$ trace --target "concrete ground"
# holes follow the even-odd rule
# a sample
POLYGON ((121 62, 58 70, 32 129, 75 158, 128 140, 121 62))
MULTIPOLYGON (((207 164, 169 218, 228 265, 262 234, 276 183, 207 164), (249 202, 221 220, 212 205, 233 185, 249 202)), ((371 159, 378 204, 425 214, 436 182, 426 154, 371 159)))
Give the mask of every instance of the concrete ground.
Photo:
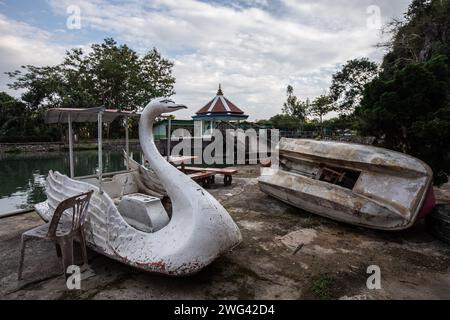
MULTIPOLYGON (((240 227, 243 237, 242 244, 194 276, 177 278, 146 273, 91 252, 89 268, 82 273, 81 290, 67 290, 52 243, 30 241, 25 258, 24 281, 16 281, 20 233, 43 223, 39 217, 33 213, 0 219, 0 299, 387 299, 450 299, 450 246, 437 240, 427 233, 422 222, 405 232, 382 232, 346 225, 305 212, 276 200, 259 191, 256 178, 260 170, 255 166, 239 167, 241 171, 231 186, 225 187, 219 181, 209 190, 225 206, 240 227), (379 265, 381 272, 381 290, 369 290, 366 285, 367 269, 371 265, 379 265)), ((437 191, 440 200, 450 201, 450 190, 448 186, 437 191)))

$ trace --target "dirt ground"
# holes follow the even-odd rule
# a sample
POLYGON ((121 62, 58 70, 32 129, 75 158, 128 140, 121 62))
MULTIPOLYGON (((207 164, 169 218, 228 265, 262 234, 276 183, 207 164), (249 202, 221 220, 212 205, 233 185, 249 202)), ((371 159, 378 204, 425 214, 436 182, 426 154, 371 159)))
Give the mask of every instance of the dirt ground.
MULTIPOLYGON (((343 224, 307 213, 270 197, 259 190, 256 178, 260 170, 256 166, 240 167, 240 175, 233 180, 232 186, 224 187, 219 179, 209 191, 225 206, 240 227, 244 242, 231 252, 223 256, 194 276, 177 278, 146 273, 94 253, 90 251, 89 267, 82 274, 81 290, 67 290, 53 244, 44 242, 29 242, 25 262, 24 281, 16 281, 20 236, 22 232, 43 223, 35 213, 26 214, 0 219, 0 299, 450 299, 450 246, 437 240, 427 232, 422 222, 404 232, 381 232, 343 224), (369 290, 366 285, 369 265, 378 265, 381 271, 381 289, 369 290)), ((440 200, 450 202, 450 185, 438 190, 437 195, 440 200)))

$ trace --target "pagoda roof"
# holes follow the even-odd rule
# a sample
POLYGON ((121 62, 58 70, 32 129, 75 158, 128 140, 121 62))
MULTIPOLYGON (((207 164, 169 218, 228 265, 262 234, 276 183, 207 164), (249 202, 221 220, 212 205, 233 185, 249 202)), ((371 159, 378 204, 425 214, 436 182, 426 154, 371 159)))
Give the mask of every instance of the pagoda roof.
POLYGON ((193 116, 193 119, 198 120, 210 119, 225 120, 236 120, 247 119, 249 115, 245 115, 243 111, 223 95, 222 89, 219 83, 219 88, 217 93, 215 97, 211 100, 204 106, 195 113, 197 114, 193 116))

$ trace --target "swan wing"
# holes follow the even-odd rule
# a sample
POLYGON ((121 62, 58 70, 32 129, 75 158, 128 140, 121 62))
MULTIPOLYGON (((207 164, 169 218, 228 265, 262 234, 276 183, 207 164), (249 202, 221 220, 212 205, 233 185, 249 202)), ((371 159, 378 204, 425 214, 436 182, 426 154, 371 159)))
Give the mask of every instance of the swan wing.
MULTIPOLYGON (((106 253, 112 253, 108 245, 108 221, 111 215, 118 215, 117 209, 111 199, 104 193, 100 193, 98 187, 85 182, 72 179, 56 171, 50 171, 47 177, 46 191, 47 197, 47 201, 36 206, 37 211, 44 220, 49 221, 58 205, 64 200, 78 194, 94 190, 88 209, 88 214, 84 225, 86 238, 89 245, 106 253)), ((67 211, 63 213, 70 219, 69 212, 67 211)))
POLYGON ((139 174, 139 180, 143 185, 144 189, 149 189, 158 194, 163 196, 167 196, 167 192, 160 180, 156 174, 151 168, 147 168, 139 163, 132 159, 124 152, 125 160, 128 161, 129 168, 133 170, 137 170, 139 174))

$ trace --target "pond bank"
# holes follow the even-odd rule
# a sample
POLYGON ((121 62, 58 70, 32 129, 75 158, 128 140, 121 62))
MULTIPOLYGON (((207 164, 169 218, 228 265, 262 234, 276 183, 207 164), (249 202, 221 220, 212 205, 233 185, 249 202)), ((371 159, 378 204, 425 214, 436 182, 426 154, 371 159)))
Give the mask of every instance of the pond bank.
MULTIPOLYGON (((0 143, 0 154, 5 153, 20 153, 51 152, 59 152, 68 151, 69 147, 68 143, 60 142, 37 142, 35 143, 0 143)), ((103 140, 103 150, 119 150, 125 149, 125 139, 120 139, 110 140, 106 139, 108 140, 103 140)), ((97 143, 96 139, 91 141, 85 141, 79 142, 74 144, 74 151, 93 150, 97 150, 97 143)), ((139 139, 133 139, 129 141, 130 145, 130 149, 140 148, 139 139)))

